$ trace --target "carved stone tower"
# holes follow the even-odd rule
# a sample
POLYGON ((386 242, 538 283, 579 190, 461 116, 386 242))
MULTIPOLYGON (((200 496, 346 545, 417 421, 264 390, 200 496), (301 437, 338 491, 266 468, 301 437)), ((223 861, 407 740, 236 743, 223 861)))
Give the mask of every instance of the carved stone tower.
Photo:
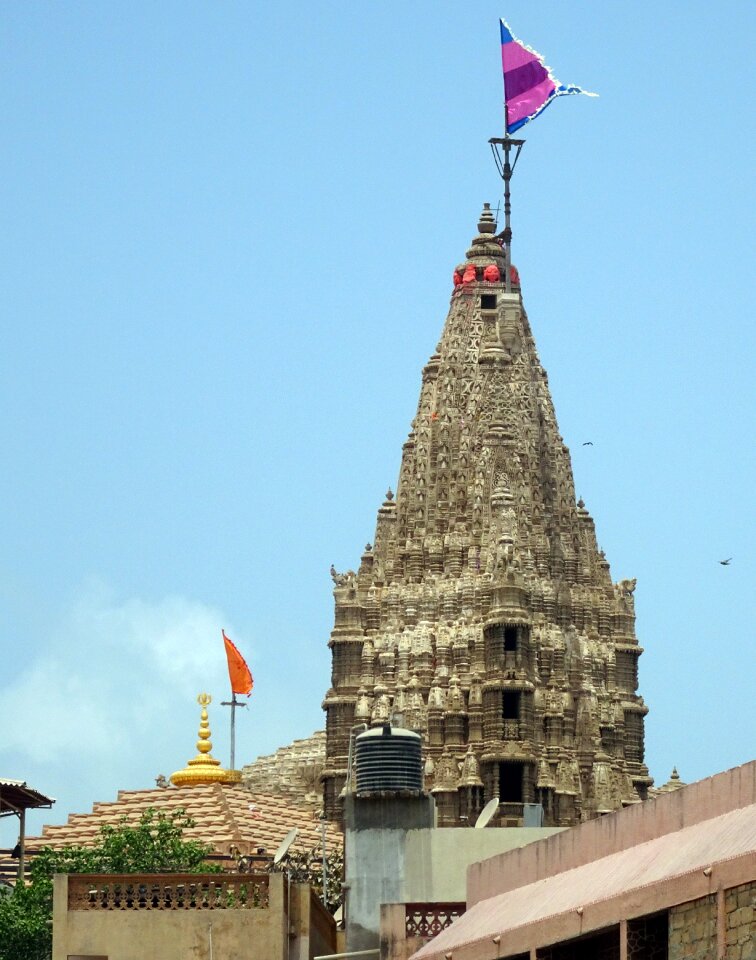
POLYGON ((423 370, 418 410, 404 448, 396 497, 389 491, 378 513, 375 543, 366 547, 357 573, 333 573, 336 622, 331 636, 332 686, 326 695, 327 747, 323 777, 326 817, 340 820, 352 727, 361 723, 376 725, 390 719, 423 735, 426 786, 436 797, 440 826, 472 823, 486 801, 498 796, 500 825, 521 825, 531 803, 541 803, 545 825, 569 825, 644 799, 651 781, 644 760, 644 702, 636 692, 639 648, 634 629, 633 580, 612 584, 607 560, 597 545, 593 521, 581 500, 576 503, 569 451, 559 435, 545 371, 540 365, 514 267, 510 294, 503 283, 504 257, 493 216, 486 204, 465 263, 456 268, 451 305, 439 345, 423 370))

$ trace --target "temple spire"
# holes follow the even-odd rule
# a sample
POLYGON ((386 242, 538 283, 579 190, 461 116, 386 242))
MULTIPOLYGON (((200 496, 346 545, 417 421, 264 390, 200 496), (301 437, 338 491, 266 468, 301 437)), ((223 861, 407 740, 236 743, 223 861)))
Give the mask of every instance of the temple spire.
POLYGON ((334 576, 335 624, 331 636, 333 686, 323 702, 328 715, 326 767, 323 774, 326 816, 339 819, 351 729, 357 721, 382 722, 396 713, 425 739, 428 790, 435 790, 441 825, 458 825, 476 815, 474 807, 498 796, 502 805, 500 824, 522 824, 529 804, 541 804, 546 825, 569 825, 645 797, 651 781, 643 761, 645 704, 637 692, 638 645, 634 625, 634 579, 613 584, 588 509, 576 498, 569 450, 560 435, 545 372, 539 360, 516 269, 509 261, 490 205, 485 204, 464 261, 454 269, 450 307, 438 345, 423 369, 417 410, 403 448, 398 485, 379 508, 372 550, 355 573, 334 576), (484 790, 465 793, 450 773, 474 756, 484 790))

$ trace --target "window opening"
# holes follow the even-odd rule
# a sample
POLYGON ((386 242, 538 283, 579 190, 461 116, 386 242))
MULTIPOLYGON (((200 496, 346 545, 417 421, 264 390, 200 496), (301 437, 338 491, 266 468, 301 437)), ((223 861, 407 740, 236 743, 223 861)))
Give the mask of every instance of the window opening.
POLYGON ((502 719, 519 720, 520 691, 504 691, 502 701, 502 719))
POLYGON ((499 763, 499 793, 500 801, 506 803, 523 803, 523 763, 499 763))

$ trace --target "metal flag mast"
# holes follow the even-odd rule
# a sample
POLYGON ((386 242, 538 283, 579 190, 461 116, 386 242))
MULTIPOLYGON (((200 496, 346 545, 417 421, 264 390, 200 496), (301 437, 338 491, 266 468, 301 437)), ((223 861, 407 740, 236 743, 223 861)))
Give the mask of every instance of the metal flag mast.
POLYGON ((507 132, 507 108, 505 103, 505 138, 491 138, 489 142, 498 171, 504 182, 504 210, 505 224, 504 229, 500 235, 504 241, 505 261, 505 276, 506 292, 511 293, 511 202, 510 182, 523 145, 525 140, 512 138, 507 132), (513 148, 515 149, 514 160, 509 159, 513 148))
POLYGON ((235 733, 236 729, 235 722, 235 712, 237 708, 246 708, 249 704, 236 700, 236 692, 232 692, 232 701, 222 701, 221 706, 228 706, 231 708, 230 741, 230 769, 235 770, 235 733))

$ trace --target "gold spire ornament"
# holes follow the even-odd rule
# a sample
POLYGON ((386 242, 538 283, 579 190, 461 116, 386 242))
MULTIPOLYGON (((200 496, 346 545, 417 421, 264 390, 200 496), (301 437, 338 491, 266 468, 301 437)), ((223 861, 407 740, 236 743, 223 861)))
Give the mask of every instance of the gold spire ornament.
POLYGON ((187 762, 187 766, 171 775, 170 780, 175 786, 190 786, 214 783, 234 783, 239 781, 234 772, 222 769, 219 760, 211 756, 212 743, 207 708, 212 701, 212 697, 206 693, 201 693, 197 698, 197 702, 201 707, 201 714, 197 745, 198 755, 187 762))

